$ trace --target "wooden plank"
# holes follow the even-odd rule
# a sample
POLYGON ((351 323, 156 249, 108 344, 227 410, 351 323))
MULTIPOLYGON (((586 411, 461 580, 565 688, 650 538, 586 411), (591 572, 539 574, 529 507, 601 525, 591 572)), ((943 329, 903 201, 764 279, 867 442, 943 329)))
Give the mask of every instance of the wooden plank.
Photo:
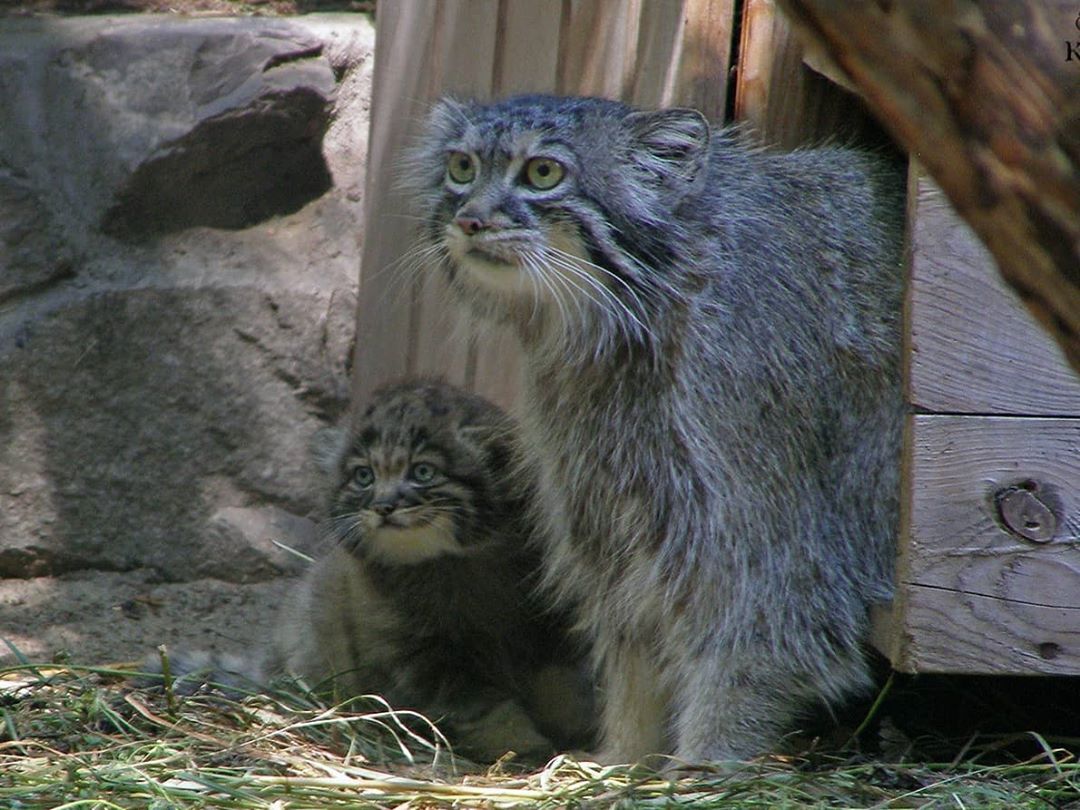
POLYGON ((903 537, 897 569, 897 596, 893 610, 891 640, 882 643, 897 668, 912 672, 931 672, 1080 674, 1080 419, 915 415, 910 417, 905 446, 907 481, 901 531, 903 537), (1002 515, 1009 514, 1016 530, 1023 526, 1014 513, 1002 511, 1001 497, 1010 491, 1023 502, 1041 502, 1047 511, 1028 511, 1031 519, 1018 535, 1002 515))
POLYGON ((399 145, 414 136, 429 96, 430 49, 409 44, 430 42, 436 34, 436 18, 426 3, 387 3, 377 17, 376 49, 366 191, 365 235, 360 276, 356 342, 352 378, 353 400, 366 398, 377 386, 408 373, 412 326, 412 289, 404 283, 401 259, 405 246, 412 244, 415 225, 408 216, 408 206, 394 188, 394 169, 399 145))
POLYGON ((1002 611, 1002 600, 957 592, 944 592, 913 588, 906 620, 909 627, 917 628, 893 666, 901 672, 992 675, 1080 675, 1080 609, 1014 604, 1002 611), (940 628, 942 632, 926 632, 923 628, 940 628))
MULTIPOLYGON (((500 11, 500 0, 444 0, 436 4, 436 37, 426 45, 434 54, 427 95, 431 99, 447 94, 467 98, 490 99, 493 93, 500 11)), ((470 389, 475 388, 476 347, 473 338, 475 327, 459 313, 452 303, 445 274, 428 268, 416 288, 411 322, 410 373, 439 376, 470 389)))
POLYGON ((533 0, 503 0, 499 9, 497 44, 498 49, 493 84, 494 92, 498 97, 526 93, 551 93, 556 89, 561 19, 558 5, 547 2, 538 3, 533 0))
POLYGON ((743 9, 741 36, 738 51, 737 79, 734 110, 736 119, 748 123, 759 132, 763 130, 767 113, 772 70, 774 66, 773 43, 775 8, 772 0, 746 0, 743 9))
POLYGON ((685 25, 681 59, 677 80, 669 101, 665 99, 664 104, 688 106, 701 110, 711 121, 723 122, 727 99, 735 23, 735 0, 687 0, 684 7, 685 25))
POLYGON ((627 100, 638 106, 648 107, 690 106, 700 110, 712 121, 723 121, 725 109, 734 22, 734 0, 682 0, 680 10, 676 10, 673 3, 646 3, 642 6, 631 90, 627 100))
MULTIPOLYGON (((555 91, 558 77, 559 40, 562 21, 550 3, 537 3, 532 0, 503 0, 500 4, 493 83, 494 95, 501 97, 530 92, 550 93, 555 91)), ((471 383, 475 391, 510 409, 516 406, 520 389, 521 358, 516 339, 506 331, 492 328, 483 330, 474 337, 474 351, 471 383)))
POLYGON ((632 71, 631 87, 627 101, 641 107, 671 106, 679 73, 685 37, 686 19, 683 13, 671 13, 671 3, 646 3, 640 11, 639 34, 632 71))
POLYGON ((1028 415, 1080 415, 1080 376, 1074 373, 1057 344, 1048 336, 1011 288, 1001 279, 990 254, 932 181, 919 173, 910 228, 911 240, 909 399, 918 409, 951 413, 994 413, 1028 415))
POLYGON ((739 50, 735 102, 735 118, 750 124, 763 142, 787 149, 832 139, 844 142, 884 143, 886 139, 860 99, 804 64, 804 48, 772 0, 747 0, 743 7, 742 31, 739 50))
POLYGON ((623 0, 617 3, 605 3, 594 0, 563 0, 558 58, 559 67, 556 91, 563 94, 600 96, 615 99, 626 98, 631 90, 641 4, 642 0, 623 0))
POLYGON ((444 93, 488 98, 492 89, 499 0, 424 0, 389 4, 377 14, 376 59, 366 195, 365 237, 361 270, 353 380, 353 398, 364 398, 376 387, 392 379, 419 374, 443 376, 451 382, 471 386, 470 372, 475 368, 475 351, 470 346, 469 329, 462 330, 452 307, 447 306, 448 293, 443 275, 422 267, 408 273, 407 251, 415 244, 415 224, 409 202, 397 190, 395 181, 402 150, 416 139, 431 101, 444 93))

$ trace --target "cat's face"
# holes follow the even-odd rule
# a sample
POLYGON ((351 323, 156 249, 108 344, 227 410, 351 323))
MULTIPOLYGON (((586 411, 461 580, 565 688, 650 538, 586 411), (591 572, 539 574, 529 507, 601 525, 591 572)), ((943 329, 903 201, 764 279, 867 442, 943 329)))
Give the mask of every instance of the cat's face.
POLYGON ((484 541, 486 522, 506 518, 497 509, 499 480, 508 461, 503 442, 508 425, 499 411, 478 398, 442 384, 412 384, 382 391, 342 437, 331 461, 335 484, 330 507, 331 534, 351 553, 392 565, 409 565, 449 555, 462 555, 484 541))
POLYGON ((552 325, 570 331, 599 326, 631 339, 647 330, 649 300, 665 288, 663 272, 675 228, 669 213, 698 178, 708 140, 708 125, 696 111, 677 109, 644 114, 608 100, 529 97, 486 106, 443 101, 433 110, 425 144, 414 153, 410 183, 423 209, 426 239, 450 261, 452 284, 482 317, 540 328, 552 325))

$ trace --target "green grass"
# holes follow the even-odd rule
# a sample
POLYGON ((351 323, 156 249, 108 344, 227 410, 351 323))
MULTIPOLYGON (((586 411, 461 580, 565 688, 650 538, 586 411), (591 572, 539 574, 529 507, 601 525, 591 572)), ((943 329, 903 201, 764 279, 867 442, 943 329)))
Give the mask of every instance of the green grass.
POLYGON ((641 768, 603 767, 561 756, 540 770, 522 768, 511 757, 485 769, 453 756, 432 725, 414 714, 394 712, 376 698, 362 698, 341 706, 326 706, 299 688, 234 700, 215 695, 182 696, 132 687, 129 672, 114 669, 22 666, 0 671, 0 808, 15 810, 217 809, 322 810, 337 808, 729 808, 837 807, 872 808, 1080 808, 1080 767, 1067 753, 1039 740, 1041 752, 1025 761, 1000 761, 1005 740, 979 742, 950 763, 875 761, 867 757, 812 751, 670 780, 641 768))

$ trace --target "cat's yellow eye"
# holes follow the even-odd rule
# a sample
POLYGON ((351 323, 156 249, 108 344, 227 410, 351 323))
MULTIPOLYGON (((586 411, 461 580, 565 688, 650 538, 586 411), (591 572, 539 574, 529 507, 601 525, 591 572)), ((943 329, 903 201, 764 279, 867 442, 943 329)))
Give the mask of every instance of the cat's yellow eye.
POLYGON ((528 185, 538 190, 548 190, 553 188, 561 182, 565 173, 563 166, 556 160, 544 157, 537 157, 529 160, 525 167, 523 178, 528 185))
POLYGON ((452 182, 459 184, 466 184, 470 183, 475 179, 476 173, 476 166, 471 156, 467 153, 454 151, 450 154, 447 164, 447 175, 452 182))
POLYGON ((370 466, 358 466, 353 471, 352 476, 357 485, 364 488, 371 486, 374 482, 375 477, 374 472, 370 466))

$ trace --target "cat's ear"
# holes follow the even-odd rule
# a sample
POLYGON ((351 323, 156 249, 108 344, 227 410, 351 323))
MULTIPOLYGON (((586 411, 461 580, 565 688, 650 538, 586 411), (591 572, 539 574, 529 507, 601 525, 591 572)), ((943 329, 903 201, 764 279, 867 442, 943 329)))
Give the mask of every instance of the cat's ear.
POLYGON ((468 118, 466 114, 467 104, 449 96, 445 96, 436 101, 431 110, 428 117, 428 125, 430 130, 443 136, 448 137, 462 128, 463 123, 467 122, 468 118))
POLYGON ((647 156, 649 170, 670 180, 674 179, 689 184, 697 178, 706 164, 710 133, 709 123, 698 110, 687 108, 672 108, 655 111, 635 112, 627 116, 626 123, 630 126, 637 154, 647 156))
POLYGON ((317 431, 311 438, 309 445, 310 454, 320 471, 328 475, 336 475, 347 448, 348 433, 343 427, 326 427, 317 431))

